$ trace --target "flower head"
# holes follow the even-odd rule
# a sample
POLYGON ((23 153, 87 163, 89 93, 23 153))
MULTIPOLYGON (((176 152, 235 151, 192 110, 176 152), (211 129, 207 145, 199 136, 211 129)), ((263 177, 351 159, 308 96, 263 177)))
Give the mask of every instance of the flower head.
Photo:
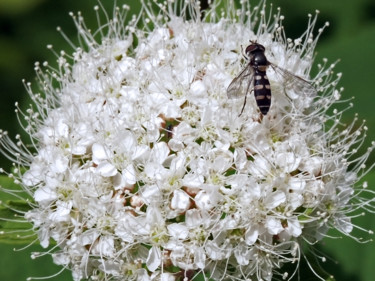
POLYGON ((307 31, 295 41, 285 38, 280 11, 269 21, 264 4, 252 8, 245 2, 238 11, 231 2, 222 12, 215 3, 203 14, 195 1, 157 3, 158 11, 154 13, 150 3, 145 1, 141 15, 124 24, 129 7, 116 8, 114 18, 98 30, 100 41, 87 30, 80 14, 73 16, 83 43, 70 55, 60 53, 57 67, 35 65, 43 94, 34 93, 28 83, 27 88, 35 104, 25 115, 35 153, 28 152, 21 142, 16 149, 3 132, 1 140, 6 150, 16 156, 15 163, 23 168, 16 177, 34 198, 33 209, 24 215, 33 224, 43 248, 53 239, 60 249, 52 254, 54 262, 70 269, 75 280, 172 280, 191 279, 198 275, 211 280, 270 280, 276 274, 288 279, 288 275, 281 268, 284 263, 298 263, 301 257, 301 246, 304 241, 313 244, 322 239, 331 227, 349 235, 353 227, 351 217, 353 212, 370 204, 359 196, 365 191, 356 184, 367 170, 364 164, 370 152, 357 156, 356 150, 363 143, 366 127, 352 124, 345 127, 340 123, 341 111, 328 116, 328 111, 340 98, 341 89, 336 86, 340 77, 332 74, 332 66, 321 65, 316 77, 309 77, 315 46, 320 33, 312 35, 316 17, 309 16, 307 31), (271 68, 267 71, 272 93, 272 105, 267 115, 263 117, 250 90, 242 115, 243 99, 227 99, 227 86, 248 62, 243 59, 242 48, 250 40, 263 44, 268 61, 315 87, 315 95, 308 93, 271 68))

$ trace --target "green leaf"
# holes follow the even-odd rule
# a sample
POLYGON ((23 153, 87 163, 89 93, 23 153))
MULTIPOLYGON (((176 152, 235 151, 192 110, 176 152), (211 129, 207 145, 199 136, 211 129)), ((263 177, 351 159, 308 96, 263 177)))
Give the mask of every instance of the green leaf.
MULTIPOLYGON (((337 237, 342 237, 342 239, 324 239, 323 244, 322 251, 333 256, 342 269, 346 276, 353 275, 357 275, 359 276, 358 280, 365 281, 369 281, 373 280, 374 272, 375 248, 375 243, 370 242, 365 244, 360 243, 348 237, 343 237, 342 234, 335 232, 331 232, 328 234, 337 237), (359 258, 352 258, 354 257, 361 257, 359 258)), ((352 222, 356 225, 358 225, 364 229, 370 230, 374 230, 374 214, 367 213, 367 215, 352 219, 352 222)), ((365 176, 363 180, 368 182, 368 189, 375 190, 375 171, 372 171, 365 176)), ((351 234, 355 237, 363 237, 364 241, 374 237, 365 232, 355 228, 351 234)), ((349 278, 347 280, 354 280, 349 278)))
POLYGON ((32 9, 33 8, 45 0, 1 0, 0 3, 0 9, 1 9, 3 13, 12 14, 16 14, 25 12, 32 9))
POLYGON ((32 224, 28 222, 24 219, 24 214, 31 209, 30 200, 25 199, 30 198, 22 189, 22 187, 14 183, 14 179, 3 175, 0 178, 0 184, 2 188, 0 192, 0 243, 5 244, 28 244, 34 241, 37 237, 32 228, 32 224), (22 198, 25 198, 23 201, 22 198))
POLYGON ((0 243, 13 244, 28 244, 32 242, 37 238, 35 233, 32 228, 32 224, 28 222, 24 219, 23 214, 31 208, 28 202, 18 200, 20 201, 8 201, 0 207, 0 243))

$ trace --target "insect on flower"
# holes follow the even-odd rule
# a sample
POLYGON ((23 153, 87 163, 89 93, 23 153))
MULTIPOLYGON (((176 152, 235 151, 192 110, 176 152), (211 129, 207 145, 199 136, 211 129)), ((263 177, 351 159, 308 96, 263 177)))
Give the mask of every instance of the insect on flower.
POLYGON ((246 57, 248 62, 244 69, 232 80, 227 89, 227 94, 230 99, 244 97, 244 103, 239 116, 243 113, 244 108, 246 104, 247 93, 254 91, 254 95, 258 106, 263 115, 267 114, 271 105, 271 88, 266 71, 270 65, 275 72, 283 77, 285 82, 284 86, 286 91, 292 88, 297 93, 301 93, 308 96, 316 96, 316 90, 312 84, 306 80, 300 77, 295 75, 284 69, 279 67, 268 60, 265 55, 265 47, 262 45, 254 41, 249 41, 252 43, 245 49, 246 57))

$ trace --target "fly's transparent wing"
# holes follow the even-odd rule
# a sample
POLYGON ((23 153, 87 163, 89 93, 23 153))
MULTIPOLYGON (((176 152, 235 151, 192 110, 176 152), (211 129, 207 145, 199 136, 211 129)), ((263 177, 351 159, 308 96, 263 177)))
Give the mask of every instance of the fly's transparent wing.
POLYGON ((247 65, 232 81, 229 85, 227 89, 227 97, 231 99, 244 97, 247 93, 253 80, 254 72, 251 66, 247 65))
POLYGON ((281 68, 274 64, 270 63, 270 65, 277 75, 281 76, 283 80, 285 90, 287 94, 291 99, 304 98, 313 98, 317 95, 317 91, 312 83, 282 68, 281 68))

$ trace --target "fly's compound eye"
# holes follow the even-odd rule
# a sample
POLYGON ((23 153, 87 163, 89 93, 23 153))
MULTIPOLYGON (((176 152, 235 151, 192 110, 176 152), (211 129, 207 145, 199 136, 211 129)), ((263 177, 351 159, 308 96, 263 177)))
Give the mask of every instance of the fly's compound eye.
POLYGON ((247 54, 252 53, 258 51, 263 52, 265 51, 265 47, 262 45, 257 43, 253 43, 251 44, 245 49, 245 53, 247 54))

